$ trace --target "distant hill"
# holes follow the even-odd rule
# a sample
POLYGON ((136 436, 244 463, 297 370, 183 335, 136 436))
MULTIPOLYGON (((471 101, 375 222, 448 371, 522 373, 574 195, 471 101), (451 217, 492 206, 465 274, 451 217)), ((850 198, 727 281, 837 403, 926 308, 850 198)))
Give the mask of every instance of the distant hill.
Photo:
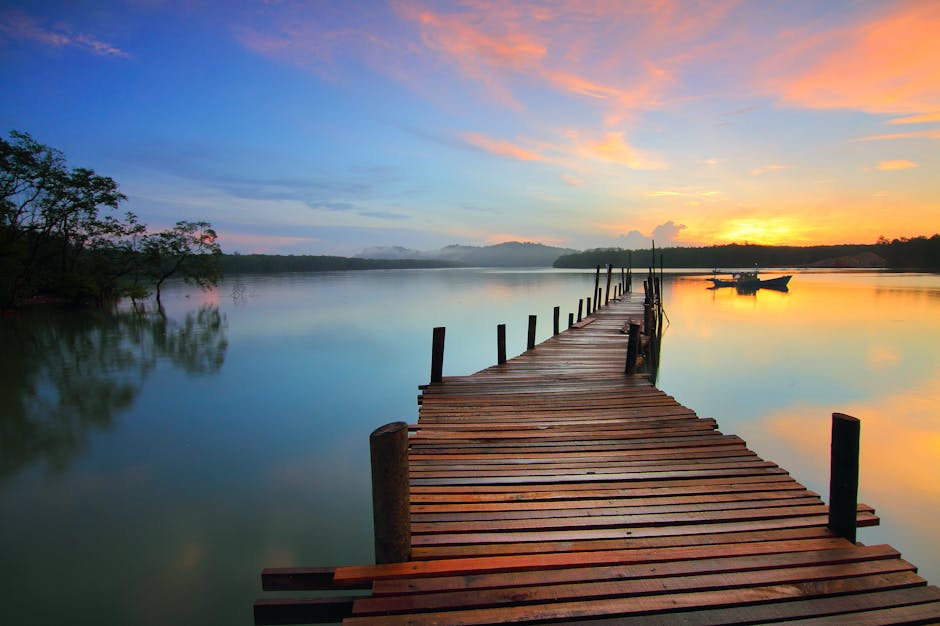
POLYGON ((391 260, 402 260, 407 259, 440 261, 463 266, 492 267, 550 267, 560 256, 576 253, 576 250, 549 246, 537 243, 509 242, 488 246, 475 246, 451 245, 437 250, 423 251, 414 250, 397 246, 369 248, 358 254, 356 258, 391 260))

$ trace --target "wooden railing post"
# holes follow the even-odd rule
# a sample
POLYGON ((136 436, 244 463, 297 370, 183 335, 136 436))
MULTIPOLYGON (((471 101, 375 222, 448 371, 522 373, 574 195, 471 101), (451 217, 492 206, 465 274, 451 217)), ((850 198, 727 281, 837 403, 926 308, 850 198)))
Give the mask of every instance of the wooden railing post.
POLYGON ((574 321, 574 313, 570 312, 569 311, 568 318, 568 327, 569 329, 573 327, 574 321))
POLYGON ((583 318, 582 317, 582 310, 584 302, 583 298, 579 300, 578 305, 577 318, 577 322, 581 322, 583 318))
POLYGON ((586 307, 587 315, 591 315, 592 313, 592 299, 593 298, 590 297, 586 298, 586 307))
POLYGON ((433 328, 431 371, 430 382, 433 383, 442 381, 443 360, 445 341, 445 327, 437 327, 433 328))
POLYGON ((611 285, 612 271, 612 265, 607 263, 606 284, 605 295, 604 302, 605 306, 608 305, 610 296, 611 285))
MULTIPOLYGON (((594 310, 598 309, 599 303, 599 298, 598 294, 599 288, 600 266, 601 265, 597 265, 596 268, 594 288, 592 295, 594 299, 594 310)), ((588 307, 588 312, 591 313, 592 311, 590 304, 588 307)))
POLYGON ((637 359, 639 351, 640 341, 640 326, 632 321, 629 324, 629 330, 625 368, 625 374, 634 374, 636 371, 637 359))
POLYGON ((553 309, 553 334, 555 335, 559 334, 560 330, 560 306, 555 306, 553 309))
POLYGON ((497 324, 497 363, 502 364, 506 362, 506 324, 497 324))
POLYGON ((532 350, 535 346, 536 327, 537 315, 529 315, 528 322, 527 350, 532 350))
POLYGON ((858 493, 860 422, 857 418, 839 413, 832 413, 830 480, 829 527, 834 533, 854 543, 856 542, 857 497, 858 493))
POLYGON ((376 564, 404 562, 409 561, 411 556, 410 505, 408 448, 408 425, 404 422, 394 422, 376 429, 370 436, 370 445, 375 553, 376 564))

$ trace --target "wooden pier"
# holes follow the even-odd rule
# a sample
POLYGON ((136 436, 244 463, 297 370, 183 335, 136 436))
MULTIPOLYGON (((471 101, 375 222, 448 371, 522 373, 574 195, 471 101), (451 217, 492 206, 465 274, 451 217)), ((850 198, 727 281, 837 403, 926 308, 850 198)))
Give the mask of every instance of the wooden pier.
MULTIPOLYGON (((776 465, 757 456, 738 436, 720 433, 714 419, 701 418, 653 385, 645 374, 625 375, 629 324, 650 320, 642 299, 624 296, 603 307, 522 355, 469 376, 444 377, 422 389, 418 422, 407 438, 410 559, 402 562, 358 566, 266 569, 261 575, 265 590, 332 590, 332 597, 268 598, 254 603, 256 624, 342 621, 346 624, 479 624, 502 623, 682 624, 750 624, 782 621, 829 624, 940 624, 940 590, 916 575, 916 568, 888 545, 864 546, 835 533, 827 504, 776 465)), ((878 522, 872 508, 859 504, 855 518, 860 527, 878 522)))

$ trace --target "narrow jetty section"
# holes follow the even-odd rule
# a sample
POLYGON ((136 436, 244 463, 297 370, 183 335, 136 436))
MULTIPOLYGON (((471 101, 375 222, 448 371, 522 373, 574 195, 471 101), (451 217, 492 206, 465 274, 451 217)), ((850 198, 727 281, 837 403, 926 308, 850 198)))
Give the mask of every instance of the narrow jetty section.
MULTIPOLYGON (((271 568, 262 573, 266 590, 359 589, 362 595, 260 600, 255 604, 255 623, 291 623, 339 620, 351 625, 536 623, 645 624, 749 624, 782 621, 830 624, 933 623, 940 621, 940 592, 916 574, 916 568, 889 545, 860 545, 831 531, 828 506, 780 467, 750 451, 739 437, 720 432, 714 419, 702 418, 654 386, 646 375, 625 375, 628 325, 644 320, 643 302, 625 295, 523 354, 470 376, 444 377, 422 389, 418 424, 409 426, 410 559, 401 563, 323 568, 271 568)), ((878 522, 871 507, 859 504, 855 518, 860 527, 878 522)))

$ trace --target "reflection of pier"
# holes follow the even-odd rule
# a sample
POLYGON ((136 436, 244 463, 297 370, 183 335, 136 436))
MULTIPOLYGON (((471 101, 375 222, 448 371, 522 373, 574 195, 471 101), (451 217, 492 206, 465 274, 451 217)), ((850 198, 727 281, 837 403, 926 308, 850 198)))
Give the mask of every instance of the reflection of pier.
POLYGON ((835 415, 831 509, 774 463, 759 458, 739 437, 720 433, 714 420, 701 418, 655 387, 641 360, 631 362, 631 350, 654 363, 658 357, 658 334, 659 309, 630 294, 610 302, 519 356, 468 376, 442 376, 443 332, 436 333, 431 384, 423 388, 418 424, 393 423, 374 432, 372 439, 377 565, 266 569, 261 576, 266 590, 339 590, 339 597, 259 600, 255 605, 255 623, 303 623, 333 619, 350 624, 471 624, 534 622, 731 624, 800 620, 825 623, 932 623, 940 620, 940 589, 928 586, 891 546, 855 544, 855 527, 878 524, 872 508, 856 504, 858 421, 835 415), (348 589, 368 590, 366 595, 344 596, 348 589))

